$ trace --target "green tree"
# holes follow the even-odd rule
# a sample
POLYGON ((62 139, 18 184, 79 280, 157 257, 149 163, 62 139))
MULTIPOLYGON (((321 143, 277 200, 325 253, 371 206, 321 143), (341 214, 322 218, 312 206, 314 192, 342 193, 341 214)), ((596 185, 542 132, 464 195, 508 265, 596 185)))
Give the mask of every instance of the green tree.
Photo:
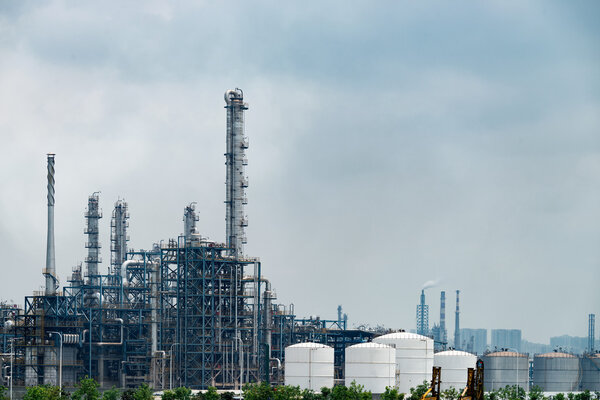
POLYGON ((393 387, 386 387, 385 392, 381 394, 381 400, 402 400, 404 399, 404 395, 403 393, 399 393, 398 389, 393 387))
POLYGON ((272 400, 283 400, 296 399, 300 399, 301 393, 299 386, 279 386, 273 389, 273 395, 272 400))
POLYGON ((345 400, 349 399, 348 394, 348 388, 345 386, 334 386, 328 399, 335 400, 345 400))
POLYGON ((348 390, 348 395, 349 395, 348 399, 353 400, 371 400, 372 398, 372 394, 370 391, 366 391, 364 390, 364 386, 356 383, 356 381, 352 381, 352 382, 348 390))
POLYGON ((566 398, 564 394, 562 393, 558 393, 552 397, 554 398, 552 399, 557 400, 565 400, 566 398))
POLYGON ((301 393, 301 397, 299 397, 303 400, 322 400, 327 398, 323 397, 322 393, 316 393, 313 391, 306 389, 304 389, 301 393))
POLYGON ((592 400, 592 396, 589 390, 584 390, 586 391, 577 394, 575 398, 577 399, 575 400, 592 400))
POLYGON ((258 384, 248 384, 244 385, 243 390, 243 396, 245 400, 266 400, 273 399, 273 389, 267 384, 265 382, 258 384))
POLYGON ((173 390, 174 398, 177 400, 190 400, 192 397, 192 390, 186 387, 178 387, 173 390))
POLYGON ((23 398, 25 400, 55 400, 68 399, 68 393, 64 392, 58 386, 43 385, 36 386, 27 388, 27 391, 23 398))
POLYGON ((460 394, 456 388, 452 387, 443 391, 442 391, 440 395, 443 400, 457 400, 460 394))
POLYGON ((121 397, 121 391, 113 386, 112 388, 106 391, 102 394, 102 400, 119 400, 121 397))
POLYGON ((5 387, 1 385, 0 386, 0 400, 8 400, 9 398, 9 397, 6 393, 8 389, 5 387))
POLYGON ((220 396, 220 400, 234 400, 234 394, 231 392, 222 392, 220 396))
POLYGON ((135 391, 134 395, 134 399, 137 400, 153 400, 153 396, 152 391, 148 385, 144 383, 135 391))
POLYGON ((162 395, 161 398, 163 400, 174 400, 176 399, 174 391, 170 390, 165 390, 162 395))
POLYGON ((534 385, 534 386, 530 388, 529 395, 528 394, 529 400, 544 400, 548 399, 544 396, 542 388, 540 386, 534 385))
POLYGON ((420 400, 425 393, 426 393, 430 386, 428 382, 427 381, 423 381, 423 383, 414 388, 410 388, 410 392, 411 394, 409 398, 409 400, 420 400))
POLYGON ((222 397, 217 393, 217 389, 214 387, 208 387, 207 392, 203 394, 202 400, 218 400, 222 397))
POLYGON ((121 398, 121 400, 135 400, 135 390, 133 389, 127 389, 122 393, 121 398))
POLYGON ((86 377, 81 379, 77 385, 77 389, 73 392, 72 397, 73 400, 98 400, 100 397, 100 393, 98 390, 98 383, 94 379, 86 377))
POLYGON ((496 391, 491 391, 487 393, 484 393, 484 399, 487 400, 497 400, 499 399, 498 392, 496 391))

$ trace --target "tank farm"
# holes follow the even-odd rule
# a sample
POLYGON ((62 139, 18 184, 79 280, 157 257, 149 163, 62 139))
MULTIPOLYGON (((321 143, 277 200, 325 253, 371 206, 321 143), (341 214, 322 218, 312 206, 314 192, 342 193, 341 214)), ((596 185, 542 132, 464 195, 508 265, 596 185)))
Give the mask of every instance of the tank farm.
POLYGON ((600 392, 600 359, 593 347, 595 316, 590 314, 590 350, 581 355, 558 352, 530 355, 511 349, 485 350, 476 355, 461 348, 459 290, 456 295, 454 348, 448 347, 444 290, 440 298, 440 323, 429 330, 429 309, 422 289, 416 316, 417 328, 415 333, 363 326, 348 330, 348 317, 338 305, 336 319, 297 318, 293 305, 279 304, 272 284, 262 273, 260 258, 246 254, 248 217, 246 213, 248 180, 245 169, 248 164, 246 151, 250 146, 243 119, 248 108, 242 89, 225 91, 225 238, 223 242, 210 240, 199 233, 196 203, 184 204, 182 234, 136 250, 129 248, 129 204, 124 200, 116 200, 110 216, 110 247, 105 250, 101 243, 100 221, 103 216, 99 191, 90 195, 82 221, 87 256, 72 271, 65 284, 60 285, 55 258, 54 225, 56 154, 47 154, 47 233, 46 264, 42 271, 45 289, 25 297, 23 306, 0 301, 0 367, 3 386, 20 388, 44 384, 72 388, 84 377, 94 378, 102 388, 135 388, 145 383, 157 391, 183 386, 194 389, 240 390, 245 383, 264 382, 276 385, 292 385, 312 390, 355 382, 377 395, 392 387, 405 394, 425 381, 431 382, 432 393, 454 387, 461 391, 469 389, 474 398, 482 398, 484 392, 516 384, 526 390, 535 384, 547 392, 591 390, 600 392), (110 255, 107 269, 103 268, 102 253, 110 255))

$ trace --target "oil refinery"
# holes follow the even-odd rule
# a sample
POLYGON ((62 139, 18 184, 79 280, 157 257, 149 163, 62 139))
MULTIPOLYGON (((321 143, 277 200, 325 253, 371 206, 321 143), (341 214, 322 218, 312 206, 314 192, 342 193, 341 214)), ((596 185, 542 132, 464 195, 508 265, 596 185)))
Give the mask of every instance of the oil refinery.
MULTIPOLYGON (((129 206, 125 200, 117 200, 111 213, 110 264, 106 272, 102 270, 102 249, 99 222, 102 217, 100 192, 90 194, 82 222, 87 255, 62 286, 56 271, 54 224, 56 155, 47 154, 47 240, 44 290, 25 297, 23 306, 3 303, 0 308, 0 335, 2 380, 6 386, 24 387, 42 384, 72 387, 84 376, 92 377, 104 388, 131 388, 147 382, 155 391, 183 386, 195 389, 217 388, 235 390, 250 382, 290 384, 313 390, 354 381, 378 394, 391 385, 406 393, 432 376, 432 371, 440 371, 443 386, 467 384, 467 371, 476 367, 478 357, 461 346, 459 290, 456 294, 454 349, 449 347, 446 323, 446 291, 440 291, 440 322, 429 329, 430 312, 422 289, 416 315, 416 332, 348 329, 346 316, 338 306, 337 319, 297 318, 293 306, 278 305, 274 287, 262 273, 260 258, 245 254, 247 218, 246 212, 248 179, 245 171, 249 141, 245 133, 244 114, 249 109, 241 89, 225 91, 226 127, 226 181, 225 204, 226 236, 223 242, 209 240, 198 231, 196 205, 192 203, 183 207, 183 234, 151 245, 145 250, 128 249, 129 206)), ((530 380, 550 390, 600 390, 600 361, 593 349, 594 331, 590 321, 592 340, 589 353, 579 356, 563 353, 536 354, 531 365, 528 355, 507 348, 482 355, 486 371, 485 388, 516 383, 528 389, 530 380)))

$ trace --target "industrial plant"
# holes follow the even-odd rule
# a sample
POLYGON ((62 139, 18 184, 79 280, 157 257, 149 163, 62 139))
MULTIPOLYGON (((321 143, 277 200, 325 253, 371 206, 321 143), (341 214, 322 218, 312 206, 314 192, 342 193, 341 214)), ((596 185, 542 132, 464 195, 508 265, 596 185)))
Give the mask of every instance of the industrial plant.
MULTIPOLYGON (((84 376, 92 377, 103 387, 133 388, 145 382, 157 391, 182 386, 195 389, 217 388, 235 391, 250 382, 297 385, 311 390, 356 382, 375 393, 382 393, 386 387, 397 387, 400 392, 409 393, 411 388, 431 379, 433 367, 441 367, 441 380, 444 388, 466 386, 468 368, 475 369, 478 359, 474 334, 460 329, 460 291, 456 291, 454 346, 450 347, 446 322, 446 291, 440 291, 440 320, 430 329, 430 314, 423 288, 416 311, 416 332, 369 329, 350 329, 341 306, 337 309, 337 319, 297 318, 293 306, 278 305, 274 287, 262 273, 260 259, 245 253, 247 218, 246 212, 248 179, 245 172, 249 142, 245 132, 244 114, 248 109, 243 90, 237 89, 225 91, 226 127, 226 181, 225 204, 226 236, 223 242, 209 240, 198 231, 196 206, 194 202, 183 207, 183 234, 151 245, 146 251, 128 248, 129 206, 125 200, 117 200, 112 211, 109 249, 102 248, 99 222, 102 217, 100 192, 90 194, 82 221, 87 256, 61 287, 56 270, 54 229, 55 179, 60 179, 55 170, 56 154, 47 154, 47 240, 44 290, 25 297, 23 305, 0 304, 0 365, 4 385, 11 388, 43 384, 72 387, 84 376), (102 270, 102 256, 109 257, 109 269, 102 270), (467 339, 461 337, 462 332, 470 333, 467 339)), ((535 355, 532 360, 518 349, 484 349, 485 390, 516 384, 528 389, 530 381, 548 391, 581 390, 600 390, 600 359, 594 350, 594 318, 590 316, 591 346, 586 354, 576 355, 560 352, 535 355)))

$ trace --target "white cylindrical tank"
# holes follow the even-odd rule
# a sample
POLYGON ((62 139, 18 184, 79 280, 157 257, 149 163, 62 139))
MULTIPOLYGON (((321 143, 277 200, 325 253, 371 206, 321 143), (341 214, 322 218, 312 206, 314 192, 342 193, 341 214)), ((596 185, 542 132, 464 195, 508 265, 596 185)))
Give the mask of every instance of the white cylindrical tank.
POLYGON ((570 354, 559 352, 553 352, 551 353, 541 354, 534 356, 533 371, 533 384, 539 386, 545 392, 570 392, 579 390, 579 382, 581 373, 579 358, 570 354))
POLYGON ((385 392, 386 387, 394 387, 395 383, 396 357, 396 349, 390 346, 378 343, 362 343, 345 348, 345 384, 349 387, 354 380, 358 384, 363 385, 365 390, 375 394, 380 394, 385 392))
POLYGON ((511 351, 502 351, 485 354, 482 358, 485 370, 484 377, 484 390, 488 392, 502 388, 508 385, 518 385, 526 391, 529 391, 529 360, 528 355, 511 351))
POLYGON ((434 366, 441 367, 441 381, 440 390, 446 390, 452 387, 456 388, 460 392, 466 386, 467 378, 467 368, 475 368, 477 360, 476 356, 468 352, 453 350, 439 352, 434 354, 434 366))
POLYGON ((289 346, 285 350, 285 385, 298 386, 303 389, 318 391, 323 387, 333 388, 334 382, 334 348, 322 344, 309 342, 307 343, 301 343, 289 346))
POLYGON ((396 332, 373 338, 374 342, 388 345, 396 348, 396 386, 401 393, 410 393, 410 388, 413 388, 421 384, 425 381, 431 381, 431 377, 433 364, 433 339, 417 334, 405 332, 396 332))

